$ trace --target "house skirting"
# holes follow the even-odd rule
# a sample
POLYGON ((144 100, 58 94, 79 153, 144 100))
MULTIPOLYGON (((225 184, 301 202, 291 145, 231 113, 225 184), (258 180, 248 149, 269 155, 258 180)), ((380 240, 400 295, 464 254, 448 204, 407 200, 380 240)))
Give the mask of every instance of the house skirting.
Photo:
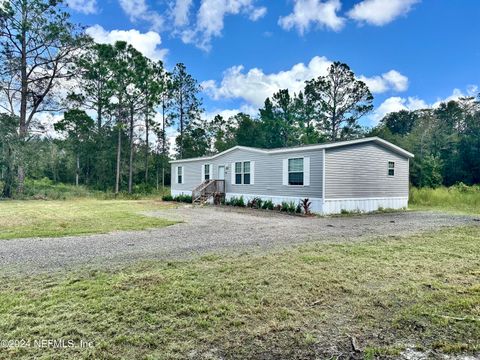
MULTIPOLYGON (((381 209, 406 209, 408 206, 408 197, 379 197, 377 198, 353 198, 333 199, 309 198, 312 212, 324 215, 333 214, 338 214, 343 211, 354 212, 372 212, 381 209)), ((297 204, 305 197, 297 197, 279 196, 252 194, 226 193, 226 199, 243 197, 245 203, 254 198, 260 198, 264 201, 270 200, 276 205, 286 202, 294 202, 297 204)), ((186 195, 192 195, 192 191, 184 190, 171 190, 171 196, 186 195)))
MULTIPOLYGON (((321 198, 309 198, 312 212, 324 215, 333 214, 339 214, 343 211, 354 212, 372 212, 381 209, 406 209, 408 206, 408 197, 385 197, 381 198, 363 198, 341 199, 325 199, 325 201, 321 198)), ((275 204, 280 204, 283 202, 294 202, 297 204, 305 197, 296 197, 278 196, 262 195, 227 193, 225 198, 229 200, 233 197, 239 197, 243 196, 245 203, 256 197, 261 198, 263 201, 270 200, 275 204)))
POLYGON ((171 193, 171 195, 174 197, 181 195, 185 195, 192 196, 192 191, 186 190, 173 190, 172 188, 171 193))
POLYGON ((408 206, 408 197, 384 197, 380 198, 358 198, 336 199, 325 199, 322 214, 337 214, 342 212, 342 210, 352 212, 356 211, 363 212, 371 212, 376 211, 382 208, 385 209, 406 209, 408 206))

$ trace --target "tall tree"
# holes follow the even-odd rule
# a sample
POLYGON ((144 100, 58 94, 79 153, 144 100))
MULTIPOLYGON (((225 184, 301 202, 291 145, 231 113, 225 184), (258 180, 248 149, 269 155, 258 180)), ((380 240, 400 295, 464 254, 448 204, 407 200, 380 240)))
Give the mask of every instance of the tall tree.
POLYGON ((237 121, 236 116, 229 119, 226 119, 222 116, 218 114, 214 118, 209 125, 212 138, 212 142, 213 148, 216 152, 221 152, 226 150, 236 145, 237 143, 234 135, 238 132, 236 128, 238 125, 237 121))
MULTIPOLYGON (((18 130, 19 140, 23 142, 27 140, 32 122, 36 114, 42 111, 51 110, 55 107, 55 99, 53 91, 64 80, 73 77, 72 67, 74 59, 82 45, 84 39, 77 27, 70 22, 69 15, 61 5, 61 0, 11 0, 2 2, 0 9, 0 35, 1 91, 5 98, 5 105, 0 105, 12 115, 19 118, 18 130)), ((25 176, 25 167, 20 156, 18 167, 18 192, 23 192, 25 176)))
POLYGON ((177 146, 179 158, 183 158, 185 155, 185 145, 184 141, 185 131, 188 127, 190 123, 200 118, 201 108, 202 103, 199 97, 199 93, 201 88, 197 81, 188 73, 184 64, 180 63, 175 66, 171 77, 172 85, 172 93, 173 109, 172 116, 177 122, 179 133, 177 141, 177 146))
POLYGON ((104 118, 109 112, 110 100, 113 95, 114 85, 112 82, 113 77, 112 68, 112 60, 115 56, 115 51, 113 46, 108 44, 98 44, 90 42, 86 48, 80 54, 76 60, 75 64, 77 72, 75 79, 78 85, 69 94, 68 99, 76 107, 95 112, 96 116, 97 132, 100 133, 104 123, 104 118))
POLYGON ((416 122, 417 118, 417 113, 412 111, 405 110, 401 110, 401 111, 389 113, 383 118, 381 122, 389 129, 392 134, 396 134, 405 135, 411 132, 412 129, 416 122))
POLYGON ((8 198, 12 197, 13 193, 14 179, 14 175, 13 171, 14 167, 14 158, 18 143, 17 131, 18 127, 18 119, 7 114, 0 114, 0 168, 2 177, 3 187, 1 190, 1 197, 8 198))
POLYGON ((75 154, 75 185, 79 186, 80 168, 80 154, 85 143, 90 140, 92 135, 94 126, 95 124, 92 118, 85 113, 85 111, 75 109, 65 112, 63 119, 56 123, 54 127, 56 131, 65 132, 75 154))
POLYGON ((323 123, 323 129, 330 140, 334 141, 340 138, 348 137, 352 130, 358 127, 358 120, 373 109, 373 96, 365 83, 356 79, 355 75, 348 65, 339 62, 334 62, 329 68, 327 76, 322 76, 307 82, 306 92, 314 100, 317 111, 321 116, 323 123))

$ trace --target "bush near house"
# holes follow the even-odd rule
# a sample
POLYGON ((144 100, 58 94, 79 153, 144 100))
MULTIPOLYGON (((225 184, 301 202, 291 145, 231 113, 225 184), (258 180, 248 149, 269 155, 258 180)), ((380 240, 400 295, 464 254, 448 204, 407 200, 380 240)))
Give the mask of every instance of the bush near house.
POLYGON ((184 203, 189 203, 191 204, 193 200, 191 195, 179 195, 174 197, 171 195, 167 194, 162 197, 162 200, 165 201, 171 202, 172 201, 184 203))

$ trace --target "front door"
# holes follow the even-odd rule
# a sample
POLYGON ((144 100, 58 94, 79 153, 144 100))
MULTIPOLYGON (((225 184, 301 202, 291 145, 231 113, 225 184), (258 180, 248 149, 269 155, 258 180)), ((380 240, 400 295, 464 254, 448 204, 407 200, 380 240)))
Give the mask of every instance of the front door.
POLYGON ((219 166, 218 167, 218 180, 225 180, 225 166, 221 165, 219 166))

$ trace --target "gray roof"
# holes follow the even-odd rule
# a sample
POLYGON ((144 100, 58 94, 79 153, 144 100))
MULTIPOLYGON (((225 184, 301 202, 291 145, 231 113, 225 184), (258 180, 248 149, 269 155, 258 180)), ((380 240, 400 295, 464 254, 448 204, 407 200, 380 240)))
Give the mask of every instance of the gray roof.
POLYGON ((373 142, 392 151, 408 158, 413 158, 414 155, 398 146, 378 137, 369 137, 365 138, 345 141, 341 141, 321 144, 307 145, 292 147, 269 149, 263 149, 251 147, 239 146, 235 146, 227 150, 211 156, 199 157, 186 159, 174 160, 170 161, 170 163, 176 163, 206 160, 211 160, 237 149, 242 149, 248 151, 270 154, 287 153, 292 152, 305 151, 329 149, 358 144, 373 142))

